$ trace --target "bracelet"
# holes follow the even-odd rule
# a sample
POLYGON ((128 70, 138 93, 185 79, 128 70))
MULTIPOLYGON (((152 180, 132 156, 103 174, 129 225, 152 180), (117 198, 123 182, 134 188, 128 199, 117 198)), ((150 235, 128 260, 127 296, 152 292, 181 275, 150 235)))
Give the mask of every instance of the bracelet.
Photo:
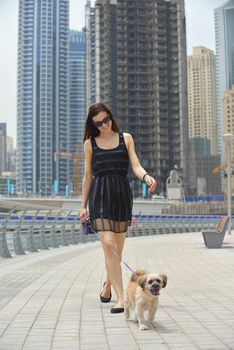
POLYGON ((142 179, 143 182, 145 178, 148 174, 149 177, 149 174, 147 173, 145 173, 142 179))

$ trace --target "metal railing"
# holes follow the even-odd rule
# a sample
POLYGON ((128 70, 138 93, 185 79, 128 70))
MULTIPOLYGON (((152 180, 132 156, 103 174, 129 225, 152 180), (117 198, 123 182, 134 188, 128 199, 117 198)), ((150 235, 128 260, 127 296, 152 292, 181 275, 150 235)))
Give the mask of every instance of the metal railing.
POLYGON ((56 207, 41 206, 25 204, 16 202, 4 201, 0 201, 0 205, 4 210, 0 211, 0 256, 4 258, 9 258, 18 255, 23 255, 29 252, 35 252, 42 250, 64 246, 95 241, 98 238, 96 234, 85 236, 81 233, 81 226, 79 218, 79 210, 64 209, 56 207))
POLYGON ((133 222, 128 232, 128 237, 135 236, 154 235, 161 234, 180 233, 193 232, 197 232, 207 228, 214 228, 219 220, 221 215, 167 215, 157 215, 155 216, 136 216, 133 218, 133 222))
MULTIPOLYGON (((178 202, 172 203, 162 209, 162 214, 169 215, 199 215, 203 214, 204 215, 217 214, 223 215, 227 214, 227 205, 226 201, 210 201, 212 202, 205 201, 201 201, 199 202, 185 202, 181 203, 178 202)), ((232 213, 234 213, 234 202, 232 205, 232 213)))
MULTIPOLYGON (((22 255, 28 252, 35 252, 57 247, 96 241, 98 238, 97 234, 83 235, 82 233, 78 210, 67 210, 59 208, 33 208, 23 207, 20 210, 14 206, 6 213, 0 214, 0 256, 4 258, 9 258, 18 255, 22 255)), ((156 215, 154 216, 134 216, 131 227, 130 226, 127 235, 130 237, 150 235, 199 231, 205 228, 211 228, 215 227, 221 215, 156 215)))

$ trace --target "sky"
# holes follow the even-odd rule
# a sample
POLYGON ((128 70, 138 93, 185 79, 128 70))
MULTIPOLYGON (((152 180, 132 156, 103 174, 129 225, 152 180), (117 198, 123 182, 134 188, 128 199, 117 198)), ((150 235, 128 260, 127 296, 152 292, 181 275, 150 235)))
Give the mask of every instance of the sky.
MULTIPOLYGON (((18 4, 19 0, 0 0, 0 122, 7 122, 8 134, 14 138, 14 145, 16 141, 16 108, 17 74, 17 44, 18 22, 18 4)), ((187 35, 187 53, 191 55, 193 46, 205 46, 215 51, 214 20, 214 9, 227 2, 224 0, 185 0, 187 35)), ((84 6, 87 0, 70 0, 70 29, 81 30, 84 25, 84 6)))

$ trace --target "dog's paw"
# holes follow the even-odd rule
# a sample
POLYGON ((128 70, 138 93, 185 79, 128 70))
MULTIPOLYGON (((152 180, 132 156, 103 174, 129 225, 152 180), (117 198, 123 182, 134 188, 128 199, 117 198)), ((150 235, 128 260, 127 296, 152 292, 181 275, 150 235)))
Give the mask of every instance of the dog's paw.
POLYGON ((138 322, 138 320, 136 316, 131 316, 127 319, 129 320, 127 321, 138 322))
POLYGON ((130 316, 129 310, 128 312, 125 308, 124 316, 125 314, 125 319, 128 320, 129 320, 130 316))
POLYGON ((142 324, 139 326, 140 331, 141 330, 147 330, 148 328, 146 325, 142 324))

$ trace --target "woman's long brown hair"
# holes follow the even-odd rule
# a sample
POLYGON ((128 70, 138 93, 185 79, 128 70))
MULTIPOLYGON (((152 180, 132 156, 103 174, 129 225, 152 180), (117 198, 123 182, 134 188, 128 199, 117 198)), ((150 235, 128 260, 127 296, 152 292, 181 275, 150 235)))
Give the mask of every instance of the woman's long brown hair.
POLYGON ((112 123, 112 130, 116 132, 119 132, 119 128, 116 122, 110 109, 103 103, 96 103, 92 105, 89 108, 88 114, 85 125, 85 129, 83 141, 84 141, 90 138, 94 138, 100 134, 100 132, 97 127, 93 124, 93 122, 92 118, 96 116, 99 112, 105 112, 111 117, 112 123))

